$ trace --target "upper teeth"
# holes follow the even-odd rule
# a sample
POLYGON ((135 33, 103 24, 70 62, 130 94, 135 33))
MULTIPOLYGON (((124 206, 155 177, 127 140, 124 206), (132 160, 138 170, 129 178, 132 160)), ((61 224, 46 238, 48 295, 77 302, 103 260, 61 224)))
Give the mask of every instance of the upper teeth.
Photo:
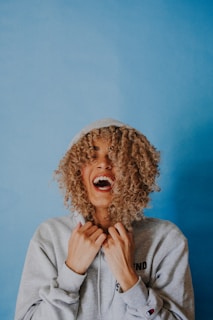
POLYGON ((113 180, 109 177, 105 176, 100 176, 96 178, 95 178, 93 182, 95 183, 93 184, 96 184, 101 181, 108 181, 110 184, 111 186, 113 184, 113 180))

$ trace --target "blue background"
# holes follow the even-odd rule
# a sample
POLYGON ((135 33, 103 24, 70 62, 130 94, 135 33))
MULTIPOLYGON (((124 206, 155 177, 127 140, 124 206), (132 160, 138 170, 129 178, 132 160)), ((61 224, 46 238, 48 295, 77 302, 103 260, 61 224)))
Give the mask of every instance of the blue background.
POLYGON ((0 148, 1 152, 0 181, 0 207, 1 213, 0 236, 0 319, 13 319, 17 293, 25 256, 29 241, 37 226, 47 218, 69 213, 63 208, 63 200, 56 184, 52 178, 52 174, 74 134, 89 122, 104 117, 114 117, 131 125, 142 131, 162 153, 160 185, 162 189, 161 193, 153 195, 152 208, 147 214, 173 221, 181 228, 189 240, 191 265, 196 299, 196 320, 211 320, 213 256, 212 252, 213 234, 213 207, 212 203, 213 177, 213 7, 212 1, 167 0, 108 0, 104 1, 40 0, 0 0, 0 148))

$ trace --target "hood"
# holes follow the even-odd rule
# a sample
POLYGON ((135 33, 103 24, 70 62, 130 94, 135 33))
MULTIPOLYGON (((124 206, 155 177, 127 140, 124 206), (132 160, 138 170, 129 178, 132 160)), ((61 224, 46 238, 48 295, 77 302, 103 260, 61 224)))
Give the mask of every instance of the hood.
POLYGON ((76 143, 85 135, 91 131, 95 129, 112 126, 120 127, 124 126, 128 128, 130 128, 131 127, 117 120, 110 118, 105 118, 96 121, 90 124, 85 127, 77 134, 76 134, 72 140, 69 145, 68 150, 76 143))

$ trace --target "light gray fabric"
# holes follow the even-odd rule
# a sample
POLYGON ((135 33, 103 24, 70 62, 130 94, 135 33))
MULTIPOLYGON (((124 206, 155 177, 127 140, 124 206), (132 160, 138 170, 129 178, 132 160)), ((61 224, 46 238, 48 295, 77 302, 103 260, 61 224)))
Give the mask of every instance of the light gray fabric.
POLYGON ((187 240, 175 225, 166 221, 148 218, 135 224, 133 230, 136 247, 134 265, 140 279, 136 285, 125 293, 120 293, 117 284, 106 263, 102 249, 84 276, 79 275, 67 268, 64 262, 66 258, 68 239, 79 218, 78 213, 74 215, 51 219, 40 226, 31 240, 25 264, 17 302, 17 306, 15 320, 71 320, 75 319, 84 320, 93 320, 98 319, 107 320, 160 319, 165 320, 175 319, 194 320, 193 305, 193 291, 188 261, 187 240))
POLYGON ((131 127, 115 119, 109 118, 103 118, 92 123, 85 127, 78 133, 74 137, 69 145, 68 150, 72 147, 72 145, 76 143, 85 135, 91 131, 91 130, 105 127, 114 126, 119 127, 124 126, 128 128, 130 128, 131 127))

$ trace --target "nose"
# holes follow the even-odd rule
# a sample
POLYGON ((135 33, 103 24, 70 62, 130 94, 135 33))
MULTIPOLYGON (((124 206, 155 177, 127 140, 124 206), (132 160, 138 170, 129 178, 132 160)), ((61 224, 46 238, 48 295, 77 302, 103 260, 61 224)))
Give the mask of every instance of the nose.
POLYGON ((99 169, 105 169, 110 170, 112 169, 112 165, 110 160, 108 156, 101 156, 103 157, 99 157, 98 161, 97 166, 99 169))

